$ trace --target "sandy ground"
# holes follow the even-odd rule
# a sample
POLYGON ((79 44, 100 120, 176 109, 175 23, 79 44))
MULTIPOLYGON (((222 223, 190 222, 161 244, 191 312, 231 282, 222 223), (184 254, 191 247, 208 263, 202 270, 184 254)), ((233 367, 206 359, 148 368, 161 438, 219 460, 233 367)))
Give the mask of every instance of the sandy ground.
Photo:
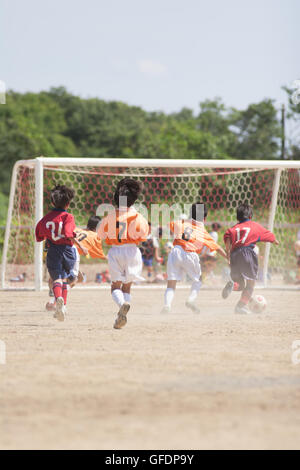
POLYGON ((243 317, 231 313, 237 298, 235 293, 225 302, 220 300, 220 292, 203 291, 198 301, 203 313, 198 315, 190 313, 184 306, 186 291, 177 291, 174 312, 163 317, 160 313, 163 291, 157 290, 148 291, 135 289, 127 326, 121 331, 112 328, 116 310, 113 306, 109 291, 81 291, 75 288, 71 293, 69 305, 70 315, 64 324, 57 323, 44 309, 47 293, 18 293, 0 292, 0 340, 6 343, 7 365, 0 365, 0 449, 7 449, 250 449, 300 449, 300 365, 292 365, 292 342, 300 339, 300 292, 265 292, 269 307, 265 314, 243 317))

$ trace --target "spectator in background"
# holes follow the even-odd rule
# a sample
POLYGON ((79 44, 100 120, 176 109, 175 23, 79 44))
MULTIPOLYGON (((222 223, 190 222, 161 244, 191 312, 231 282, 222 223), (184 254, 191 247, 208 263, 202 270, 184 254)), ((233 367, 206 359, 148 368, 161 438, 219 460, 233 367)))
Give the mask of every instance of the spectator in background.
POLYGON ((148 236, 146 241, 141 244, 140 248, 142 255, 143 264, 146 269, 147 273, 147 281, 152 283, 153 270, 154 272, 153 263, 154 259, 158 263, 162 262, 159 252, 159 241, 157 237, 153 234, 151 224, 149 221, 150 232, 148 236))
MULTIPOLYGON (((213 276, 213 270, 217 259, 216 256, 216 251, 211 251, 208 247, 204 247, 200 255, 203 272, 204 277, 205 276, 209 275, 213 276)), ((212 231, 209 233, 215 242, 216 243, 218 243, 219 234, 217 233, 221 230, 221 225, 218 223, 213 223, 212 226, 212 231)))

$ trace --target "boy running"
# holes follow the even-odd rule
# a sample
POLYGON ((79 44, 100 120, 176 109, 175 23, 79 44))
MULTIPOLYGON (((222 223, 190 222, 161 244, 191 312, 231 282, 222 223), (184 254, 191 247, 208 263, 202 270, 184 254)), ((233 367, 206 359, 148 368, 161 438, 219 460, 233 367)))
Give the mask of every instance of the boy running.
POLYGON ((253 215, 253 211, 250 205, 244 203, 239 205, 237 209, 237 217, 238 223, 233 227, 227 230, 224 236, 224 240, 227 254, 231 269, 231 280, 227 283, 222 292, 222 296, 225 300, 233 290, 238 291, 242 291, 241 297, 235 308, 235 313, 242 314, 249 314, 248 304, 253 294, 255 284, 258 274, 258 259, 255 248, 257 242, 268 242, 280 245, 274 234, 259 224, 251 220, 253 215))
MULTIPOLYGON (((102 242, 97 236, 96 230, 98 225, 101 221, 100 217, 92 215, 87 222, 87 226, 84 230, 76 227, 74 231, 77 239, 81 246, 74 247, 76 250, 76 261, 71 275, 68 277, 67 282, 70 287, 74 287, 77 282, 82 282, 83 276, 79 269, 80 265, 80 255, 83 255, 83 248, 87 249, 88 256, 94 259, 107 259, 106 255, 103 253, 102 242)), ((49 291, 50 301, 46 305, 46 310, 50 311, 55 309, 55 299, 52 288, 53 280, 49 278, 49 285, 50 289, 49 291)))
POLYGON ((131 298, 130 293, 132 282, 136 280, 144 280, 141 276, 143 264, 141 252, 137 245, 142 242, 147 240, 149 229, 148 224, 144 217, 140 214, 132 207, 140 194, 141 190, 141 186, 139 182, 129 178, 125 178, 118 183, 114 196, 114 201, 117 207, 117 209, 109 213, 102 221, 98 233, 99 238, 105 241, 111 247, 108 253, 108 264, 112 282, 111 289, 112 297, 119 309, 117 317, 114 324, 114 329, 119 329, 126 325, 127 321, 127 314, 130 308, 130 304, 131 298))
POLYGON ((204 246, 208 247, 211 251, 216 251, 227 259, 225 251, 213 240, 204 227, 204 223, 208 212, 205 204, 195 203, 192 206, 189 220, 172 222, 170 225, 171 230, 174 234, 173 248, 168 257, 167 268, 167 272, 168 280, 164 298, 164 307, 161 313, 167 313, 171 311, 171 307, 175 292, 177 282, 182 279, 183 274, 187 274, 193 281, 188 299, 185 305, 194 312, 199 314, 199 309, 195 304, 201 285, 201 267, 198 254, 201 252, 204 246))
MULTIPOLYGON (((35 232, 37 242, 47 241, 48 248, 47 257, 47 266, 50 277, 53 279, 53 290, 56 302, 56 310, 54 316, 58 321, 64 321, 66 312, 67 292, 67 278, 74 268, 76 260, 76 251, 73 245, 75 243, 81 247, 80 243, 75 240, 75 223, 73 215, 69 214, 67 210, 71 201, 74 197, 74 191, 68 187, 57 185, 51 192, 51 201, 54 207, 51 211, 38 222, 35 232)), ((83 249, 84 253, 87 250, 83 249)))

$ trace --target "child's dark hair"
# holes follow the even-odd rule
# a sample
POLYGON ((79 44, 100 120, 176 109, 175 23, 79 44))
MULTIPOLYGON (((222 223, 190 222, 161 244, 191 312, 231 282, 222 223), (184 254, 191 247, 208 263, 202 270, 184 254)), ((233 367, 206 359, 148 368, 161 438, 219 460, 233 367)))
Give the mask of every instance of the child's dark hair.
POLYGON ((73 198, 74 198, 75 194, 74 190, 64 185, 57 185, 56 187, 52 189, 51 194, 51 201, 55 208, 58 209, 65 209, 69 204, 73 198))
POLYGON ((246 203, 243 203, 239 205, 237 209, 237 220, 241 223, 247 220, 252 219, 253 213, 252 207, 250 206, 246 203))
POLYGON ((136 180, 129 178, 124 178, 118 183, 114 196, 114 201, 117 206, 119 206, 119 198, 126 198, 126 205, 127 207, 131 207, 137 199, 140 193, 141 193, 142 187, 141 183, 136 180))
POLYGON ((93 231, 95 232, 100 221, 101 221, 100 217, 94 215, 90 217, 87 223, 87 230, 93 231))
POLYGON ((208 210, 205 203, 201 202, 196 202, 198 203, 194 203, 191 208, 191 218, 196 221, 203 222, 205 221, 203 220, 207 217, 208 211, 208 210))
POLYGON ((212 226, 212 230, 214 231, 218 231, 221 227, 222 226, 218 223, 213 223, 212 226))

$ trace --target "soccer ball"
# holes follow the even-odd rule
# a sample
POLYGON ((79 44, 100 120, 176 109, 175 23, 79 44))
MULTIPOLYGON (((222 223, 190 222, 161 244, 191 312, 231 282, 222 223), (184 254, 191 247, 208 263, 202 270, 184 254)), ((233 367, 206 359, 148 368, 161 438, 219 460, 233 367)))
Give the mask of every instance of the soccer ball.
POLYGON ((266 309, 267 303, 265 298, 261 295, 253 295, 249 303, 250 310, 254 313, 261 313, 266 309))

